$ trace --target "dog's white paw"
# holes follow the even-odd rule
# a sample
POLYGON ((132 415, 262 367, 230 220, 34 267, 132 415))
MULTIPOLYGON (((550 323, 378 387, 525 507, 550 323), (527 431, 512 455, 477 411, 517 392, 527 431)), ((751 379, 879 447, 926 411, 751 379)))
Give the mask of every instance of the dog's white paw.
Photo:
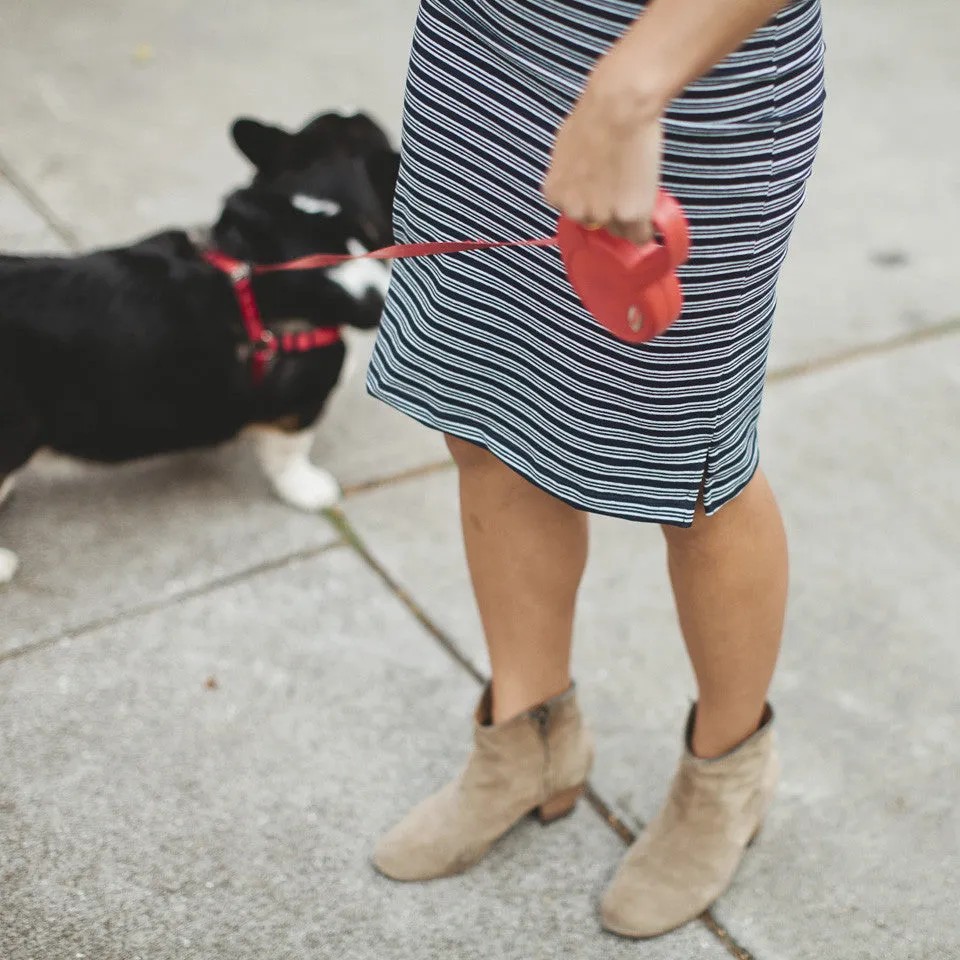
POLYGON ((315 512, 331 507, 340 500, 341 492, 336 479, 327 471, 317 467, 308 459, 313 440, 313 433, 311 429, 293 433, 284 432, 274 429, 261 429, 256 432, 257 453, 262 467, 276 495, 287 504, 304 511, 315 512))
POLYGON ((17 556, 10 550, 0 547, 0 585, 8 583, 12 580, 18 568, 19 564, 17 556))
POLYGON ((335 478, 327 471, 308 463, 297 463, 282 473, 271 478, 274 489, 278 497, 288 505, 307 512, 317 512, 335 505, 341 498, 341 489, 335 478))

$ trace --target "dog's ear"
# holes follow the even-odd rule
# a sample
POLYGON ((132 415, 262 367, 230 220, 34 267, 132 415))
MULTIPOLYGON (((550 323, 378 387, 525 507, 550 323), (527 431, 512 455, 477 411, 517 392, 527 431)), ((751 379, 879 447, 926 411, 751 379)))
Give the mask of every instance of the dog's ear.
POLYGON ((351 147, 357 151, 370 154, 377 152, 390 150, 390 144, 387 135, 381 126, 370 116, 366 112, 356 111, 352 113, 341 113, 339 116, 347 133, 351 147))
POLYGON ((268 173, 276 167, 284 149, 292 138, 289 133, 280 128, 264 124, 254 119, 243 117, 234 121, 231 131, 232 139, 238 148, 260 172, 268 173))
POLYGON ((389 149, 374 152, 365 158, 366 169, 372 186, 382 207, 388 221, 391 219, 400 162, 400 154, 395 151, 389 149))
POLYGON ((219 249, 231 256, 247 260, 269 260, 276 256, 275 218, 261 196, 253 189, 237 190, 227 197, 221 214, 213 229, 213 241, 219 249))

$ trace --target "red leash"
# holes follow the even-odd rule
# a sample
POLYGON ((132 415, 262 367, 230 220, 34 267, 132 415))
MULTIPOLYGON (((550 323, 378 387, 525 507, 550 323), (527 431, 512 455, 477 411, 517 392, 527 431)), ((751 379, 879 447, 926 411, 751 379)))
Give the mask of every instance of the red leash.
POLYGON ((264 326, 252 290, 252 275, 292 270, 326 269, 359 259, 387 260, 506 247, 559 247, 569 281, 590 314, 613 335, 629 343, 644 343, 663 332, 681 315, 682 291, 674 270, 688 258, 690 247, 689 226, 680 204, 663 190, 659 192, 651 220, 659 238, 639 247, 602 229, 594 231, 561 215, 554 237, 501 241, 442 241, 394 245, 362 254, 317 254, 282 263, 253 265, 229 257, 215 250, 202 253, 207 261, 230 276, 252 347, 252 373, 255 385, 262 380, 268 364, 278 351, 297 352, 330 345, 340 339, 337 328, 320 328, 301 333, 276 336, 264 326))
POLYGON ((254 265, 254 273, 267 273, 288 270, 302 270, 333 267, 350 261, 364 259, 383 260, 402 259, 427 255, 456 253, 503 247, 549 247, 558 245, 558 236, 544 238, 501 241, 438 241, 395 245, 358 255, 344 254, 318 254, 279 264, 254 265))
POLYGON ((251 346, 251 374, 254 386, 262 382, 269 364, 278 352, 303 352, 331 345, 341 340, 339 329, 335 327, 320 327, 307 331, 276 336, 265 326, 253 292, 252 281, 254 275, 293 270, 324 269, 361 259, 388 260, 435 254, 454 253, 508 246, 555 246, 559 240, 555 237, 508 241, 443 241, 395 245, 362 254, 318 254, 274 264, 253 264, 230 257, 220 251, 206 250, 202 252, 205 261, 229 275, 251 346))

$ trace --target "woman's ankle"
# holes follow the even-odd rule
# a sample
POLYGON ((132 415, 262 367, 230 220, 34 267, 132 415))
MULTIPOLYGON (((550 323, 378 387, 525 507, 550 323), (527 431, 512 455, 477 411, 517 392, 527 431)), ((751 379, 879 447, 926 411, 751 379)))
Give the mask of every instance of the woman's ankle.
POLYGON ((715 759, 732 751, 755 733, 762 725, 767 715, 768 708, 765 701, 757 710, 751 707, 736 709, 728 707, 709 707, 698 701, 694 712, 693 727, 689 740, 688 746, 692 754, 699 759, 715 759))
POLYGON ((564 694, 570 689, 572 681, 568 673, 548 678, 540 678, 534 682, 527 680, 521 683, 494 680, 492 684, 492 696, 491 723, 498 724, 506 722, 515 717, 534 709, 548 701, 564 694))

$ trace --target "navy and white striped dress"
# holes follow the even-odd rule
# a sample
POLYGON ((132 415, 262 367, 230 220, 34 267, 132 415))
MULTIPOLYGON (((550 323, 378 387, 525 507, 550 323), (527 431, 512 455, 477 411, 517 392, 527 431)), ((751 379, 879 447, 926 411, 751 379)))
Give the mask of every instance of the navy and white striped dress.
MULTIPOLYGON (((382 325, 368 375, 369 392, 429 426, 479 444, 539 487, 584 510, 638 520, 690 525, 701 488, 707 513, 717 510, 746 486, 758 464, 757 426, 778 275, 818 142, 823 99, 823 52, 819 0, 797 0, 673 103, 666 118, 662 184, 682 202, 692 226, 692 257, 680 273, 686 301, 683 316, 668 332, 645 345, 628 345, 612 337, 585 312, 566 280, 558 253, 552 249, 503 249, 396 261, 382 325)), ((557 128, 571 108, 592 65, 642 11, 642 3, 619 0, 421 0, 407 82, 395 224, 398 241, 522 238, 552 234, 557 218, 539 191, 557 128)))

